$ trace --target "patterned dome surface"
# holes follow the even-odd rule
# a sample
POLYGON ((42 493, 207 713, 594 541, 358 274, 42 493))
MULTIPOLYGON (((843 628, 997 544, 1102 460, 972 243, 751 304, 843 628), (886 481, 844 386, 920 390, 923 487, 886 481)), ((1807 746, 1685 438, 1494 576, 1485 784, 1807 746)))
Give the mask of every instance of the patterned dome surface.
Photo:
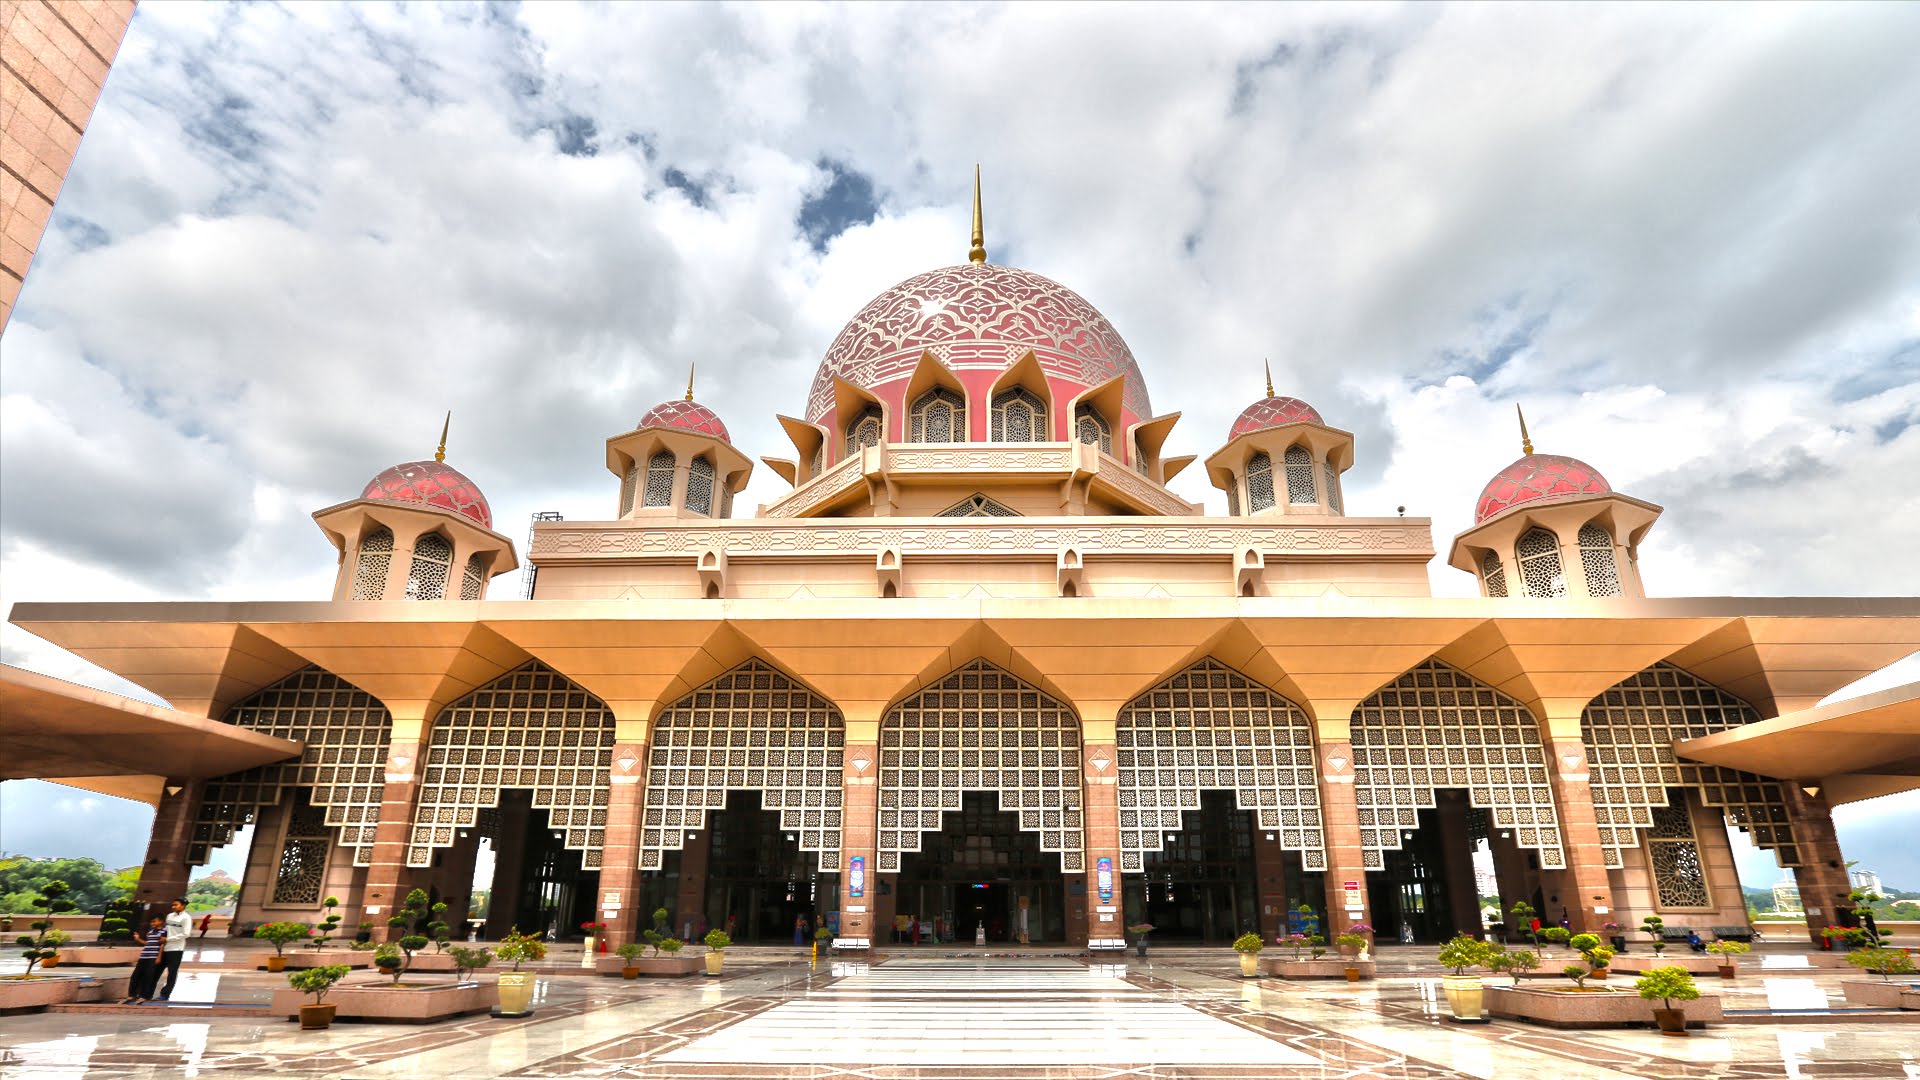
POLYGON ((657 427, 678 428, 716 437, 732 445, 729 433, 720 418, 706 406, 690 400, 672 400, 657 405, 647 411, 636 425, 636 430, 657 427))
POLYGON ((1495 475, 1484 488, 1477 502, 1475 524, 1479 524, 1513 507, 1534 502, 1551 501, 1573 496, 1611 493, 1612 489, 1604 477, 1590 465, 1572 457, 1534 454, 1519 459, 1495 475))
POLYGON ((382 472, 368 483, 361 495, 361 499, 436 507, 458 513, 486 528, 491 528, 491 512, 488 502, 478 487, 460 472, 441 462, 426 460, 397 465, 382 472))
POLYGON ((1145 384, 1132 352, 1108 320, 1079 294, 1043 276, 1012 267, 966 263, 915 276, 883 292, 860 310, 833 341, 818 369, 808 398, 807 419, 820 423, 833 407, 833 380, 836 376, 867 390, 911 376, 924 350, 930 351, 951 369, 1005 369, 1031 350, 1047 375, 1090 388, 1126 374, 1125 407, 1141 420, 1152 415, 1145 384))
POLYGON ((1309 404, 1296 398, 1283 396, 1270 396, 1247 407, 1234 422, 1230 430, 1229 441, 1246 434, 1291 423, 1304 422, 1324 424, 1321 415, 1309 404))

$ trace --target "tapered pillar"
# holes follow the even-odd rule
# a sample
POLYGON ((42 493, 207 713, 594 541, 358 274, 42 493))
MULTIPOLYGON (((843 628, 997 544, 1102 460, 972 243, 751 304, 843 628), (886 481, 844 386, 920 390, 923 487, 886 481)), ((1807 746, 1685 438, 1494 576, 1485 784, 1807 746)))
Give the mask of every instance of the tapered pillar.
POLYGON ((609 947, 639 940, 640 929, 651 926, 650 913, 641 910, 639 860, 644 796, 645 746, 618 742, 612 750, 609 780, 609 802, 601 858, 598 918, 607 924, 609 947))
POLYGON ((143 917, 166 913, 172 900, 186 895, 192 868, 189 861, 194 822, 205 785, 205 781, 169 778, 165 783, 152 827, 147 853, 134 897, 143 909, 143 917))
POLYGON ((1075 890, 1069 885, 1067 930, 1070 944, 1085 944, 1092 949, 1125 949, 1125 915, 1122 902, 1117 753, 1112 741, 1086 743, 1083 755, 1083 845, 1085 869, 1080 882, 1082 896, 1071 895, 1075 890))
POLYGON ((1478 937, 1483 933, 1483 924, 1479 914, 1478 891, 1474 873, 1474 844, 1469 819, 1471 807, 1466 791, 1453 789, 1437 792, 1435 821, 1439 832, 1439 845, 1442 855, 1443 875, 1453 935, 1463 933, 1478 937))
MULTIPOLYGON (((843 949, 859 948, 861 942, 878 945, 883 938, 875 918, 875 906, 878 899, 877 828, 879 756, 875 742, 849 740, 843 755, 843 773, 839 891, 840 920, 836 946, 843 949)), ((858 725, 867 732, 877 735, 877 723, 858 725)), ((856 726, 849 722, 850 736, 856 726)))
MULTIPOLYGON (((1348 738, 1348 721, 1344 717, 1335 725, 1321 724, 1319 746, 1321 807, 1327 862, 1325 881, 1327 922, 1324 930, 1328 940, 1355 922, 1375 925, 1369 903, 1355 787, 1354 751, 1348 738)), ((1375 927, 1380 931, 1391 935, 1391 930, 1375 927)))
POLYGON ((1578 716, 1568 720, 1553 720, 1548 729, 1574 732, 1576 736, 1550 738, 1548 763, 1565 851, 1565 869, 1546 875, 1547 893, 1560 896, 1558 907, 1549 899, 1550 910, 1539 913, 1543 923, 1557 922, 1564 907, 1574 932, 1588 931, 1606 936, 1600 929, 1615 917, 1612 887, 1598 831, 1590 784, 1590 773, 1584 745, 1578 737, 1578 716))
POLYGON ((423 765, 421 740, 396 735, 390 742, 385 770, 382 800, 363 902, 363 919, 374 924, 372 935, 374 941, 387 941, 391 935, 387 922, 402 902, 410 885, 407 857, 423 765))
POLYGON ((1819 794, 1817 784, 1812 792, 1797 782, 1781 782, 1802 864, 1794 869, 1810 941, 1817 945, 1824 942, 1819 932, 1825 926, 1841 924, 1843 913, 1852 909, 1848 898, 1852 888, 1827 801, 1819 794))

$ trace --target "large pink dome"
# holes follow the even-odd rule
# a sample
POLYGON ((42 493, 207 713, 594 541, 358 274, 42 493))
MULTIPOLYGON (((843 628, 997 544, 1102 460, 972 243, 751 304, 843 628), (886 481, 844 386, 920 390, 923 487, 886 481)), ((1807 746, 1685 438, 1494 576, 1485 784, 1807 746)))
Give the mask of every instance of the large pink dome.
POLYGON ((361 499, 435 507, 461 514, 485 528, 491 528, 491 512, 487 501, 477 485, 458 471, 442 462, 428 460, 400 464, 383 471, 368 483, 361 495, 361 499))
POLYGON ((1322 417, 1312 406, 1296 398, 1283 396, 1270 396, 1247 407, 1234 422, 1230 430, 1228 441, 1253 432, 1298 422, 1324 424, 1322 417))
POLYGON ((1109 321, 1079 294, 1043 276, 1012 267, 968 263, 921 274, 888 289, 864 306, 835 338, 817 370, 807 402, 807 419, 820 423, 832 410, 834 377, 868 390, 910 377, 926 350, 958 373, 970 369, 1004 370, 1031 350, 1047 375, 1083 387, 1097 386, 1123 374, 1127 376, 1124 407, 1141 420, 1152 415, 1145 384, 1131 351, 1109 321))
POLYGON ((1611 493, 1612 489, 1604 477, 1593 467, 1575 458, 1557 455, 1530 454, 1511 464, 1493 477, 1480 494, 1476 509, 1476 525, 1517 506, 1535 502, 1554 501, 1574 496, 1611 493))
POLYGON ((636 425, 636 430, 654 427, 669 427, 692 431, 716 437, 731 445, 729 433, 720 418, 710 408, 690 400, 671 400, 657 405, 647 411, 636 425))

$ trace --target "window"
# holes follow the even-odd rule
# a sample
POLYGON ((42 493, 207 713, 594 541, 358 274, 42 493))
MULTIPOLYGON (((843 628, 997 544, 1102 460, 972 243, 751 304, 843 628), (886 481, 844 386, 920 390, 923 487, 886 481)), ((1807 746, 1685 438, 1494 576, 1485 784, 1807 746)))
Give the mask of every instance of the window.
POLYGON ((395 543, 393 533, 386 526, 380 526, 362 537, 356 568, 352 600, 375 600, 383 598, 395 543))
POLYGON ((407 599, 436 600, 444 598, 449 580, 453 553, 451 543, 438 533, 425 533, 415 541, 406 590, 407 599))
POLYGON ((272 904, 319 904, 323 889, 325 873, 331 846, 331 838, 323 811, 312 806, 300 795, 296 795, 290 809, 275 877, 272 904))
POLYGON ((1047 434, 1046 406, 1037 396, 1022 388, 1015 388, 1001 393, 993 399, 990 438, 992 442, 1025 443, 1045 441, 1047 434))
POLYGON ((1249 460, 1246 479, 1249 512, 1257 512, 1273 508, 1276 504, 1270 455, 1263 451, 1254 454, 1249 460))
POLYGON ((475 552, 468 560, 464 569, 460 596, 461 600, 477 600, 483 598, 486 565, 484 555, 475 552))
POLYGON ((1683 792, 1669 791, 1669 805, 1652 809, 1652 825, 1647 834, 1647 846, 1659 908, 1710 908, 1712 902, 1686 797, 1683 792))
POLYGON ((714 464, 704 456, 696 456, 690 463, 686 497, 686 507, 689 512, 710 516, 712 512, 712 498, 715 475, 714 464))
POLYGON ((1565 582, 1557 538, 1553 533, 1537 526, 1521 536, 1516 548, 1522 582, 1526 596, 1544 598, 1565 597, 1565 582))
POLYGON ((914 404, 909 415, 908 441, 915 443, 945 443, 966 441, 965 403, 961 396, 946 388, 936 388, 921 396, 914 404))
POLYGON ((1082 402, 1076 406, 1075 415, 1076 438, 1083 444, 1098 445, 1103 453, 1112 454, 1112 439, 1110 426, 1104 417, 1088 402, 1082 402))
POLYGON ((848 426, 845 441, 845 456, 850 457, 855 456, 861 448, 880 445, 882 438, 882 412, 878 405, 870 404, 861 411, 848 426))
POLYGON ((651 456, 648 462, 643 494, 642 505, 647 507, 670 506, 677 458, 671 451, 662 449, 651 456))
POLYGON ((1619 596, 1623 594, 1611 537, 1605 529, 1595 522, 1589 522, 1580 529, 1578 536, 1581 558, 1588 585, 1588 594, 1593 597, 1619 596))
POLYGON ((1485 595, 1489 597, 1502 598, 1508 595, 1504 569, 1497 554, 1490 550, 1485 552, 1481 560, 1482 575, 1485 586, 1485 595))
POLYGON ((1000 504, 980 493, 976 493, 967 499, 941 512, 936 516, 946 518, 969 517, 1007 517, 1022 516, 1017 512, 1000 504))
POLYGON ((620 500, 619 516, 624 517, 632 512, 637 492, 639 472, 638 461, 630 462, 623 479, 620 500))
POLYGON ((1313 458, 1305 447, 1297 445, 1288 448, 1284 455, 1286 482, 1289 503, 1293 505, 1312 505, 1317 503, 1313 458))
POLYGON ((1343 508, 1341 503, 1337 471, 1331 460, 1323 463, 1323 478, 1329 507, 1336 513, 1343 513, 1343 508))

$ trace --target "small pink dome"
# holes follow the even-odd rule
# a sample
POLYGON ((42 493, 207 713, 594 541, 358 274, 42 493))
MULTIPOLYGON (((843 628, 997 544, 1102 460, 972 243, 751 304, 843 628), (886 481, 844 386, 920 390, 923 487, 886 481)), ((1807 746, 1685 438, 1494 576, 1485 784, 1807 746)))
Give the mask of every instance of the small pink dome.
POLYGON ((1247 407, 1234 422, 1230 430, 1229 441, 1249 433, 1298 422, 1324 423, 1322 417, 1312 406, 1296 398, 1283 396, 1270 396, 1247 407))
POLYGON ((491 514, 488 502, 478 487, 463 474, 442 462, 428 460, 399 464, 380 473, 367 484, 361 495, 361 499, 436 507, 458 513, 486 528, 491 528, 491 514))
POLYGON ((1501 471, 1488 482, 1479 497, 1476 510, 1476 525, 1516 506, 1535 502, 1554 501, 1573 496, 1611 493, 1612 489, 1604 477, 1593 467, 1575 458, 1557 455, 1531 454, 1516 461, 1501 471))
POLYGON ((691 400, 671 400, 657 405, 646 412, 636 426, 636 430, 654 427, 671 427, 713 436, 731 445, 729 433, 720 418, 709 408, 691 400))

